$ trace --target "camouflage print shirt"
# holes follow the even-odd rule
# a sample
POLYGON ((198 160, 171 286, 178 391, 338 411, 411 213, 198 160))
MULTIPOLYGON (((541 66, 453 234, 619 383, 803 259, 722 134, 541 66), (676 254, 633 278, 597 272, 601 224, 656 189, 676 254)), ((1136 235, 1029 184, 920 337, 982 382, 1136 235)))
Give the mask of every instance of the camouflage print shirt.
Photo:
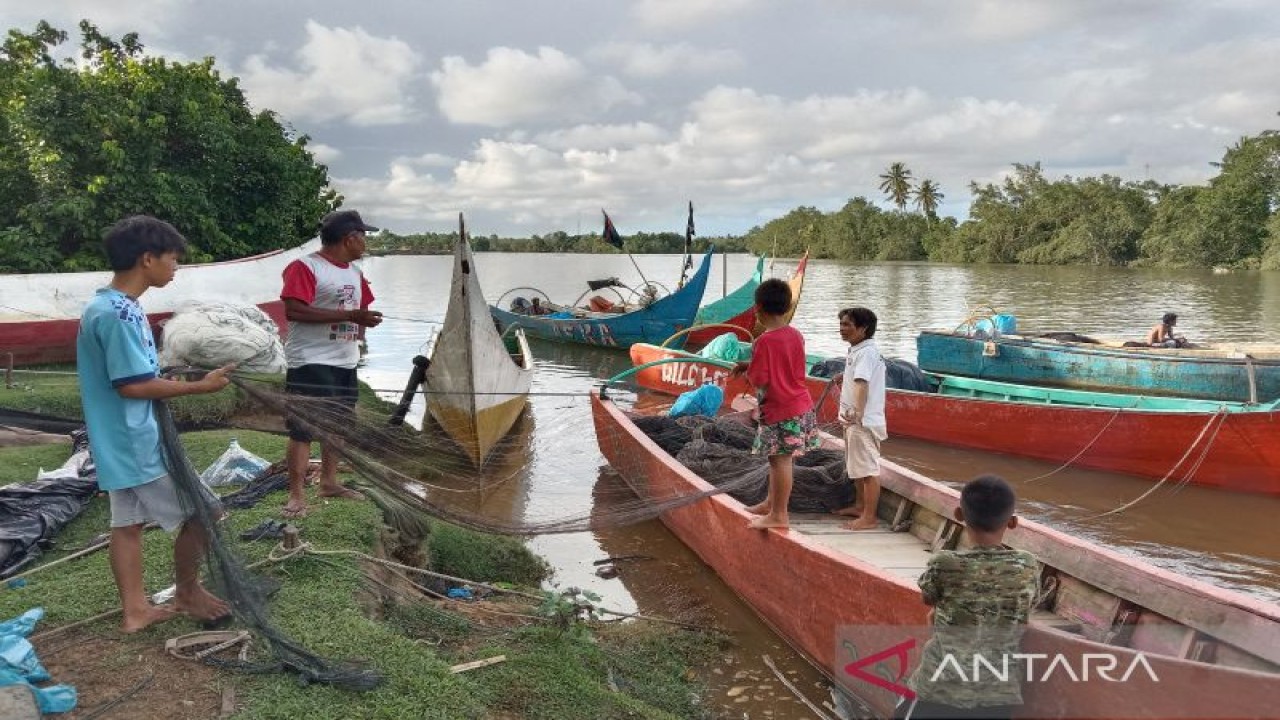
POLYGON ((908 682, 922 701, 965 708, 1021 704, 1020 680, 1025 673, 1021 663, 1011 655, 1019 652, 1020 639, 1038 593, 1038 568, 1036 558, 1027 552, 1005 548, 976 548, 964 551, 941 551, 934 555, 919 580, 924 602, 934 607, 933 634, 922 651, 921 663, 908 682))

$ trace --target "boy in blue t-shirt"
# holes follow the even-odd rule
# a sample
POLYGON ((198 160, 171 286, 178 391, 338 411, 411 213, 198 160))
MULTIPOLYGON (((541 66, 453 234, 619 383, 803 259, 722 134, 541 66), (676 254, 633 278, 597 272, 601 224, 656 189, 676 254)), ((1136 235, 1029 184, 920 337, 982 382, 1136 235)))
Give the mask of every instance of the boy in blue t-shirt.
POLYGON ((161 378, 153 335, 138 299, 147 289, 167 286, 173 279, 187 241, 171 224, 148 216, 130 216, 118 222, 105 234, 105 251, 114 274, 110 286, 99 289, 82 314, 77 340, 77 365, 84 413, 100 489, 109 493, 111 512, 110 562, 122 605, 122 632, 133 633, 183 612, 200 621, 216 620, 229 614, 228 604, 206 591, 199 581, 200 562, 206 547, 205 529, 197 522, 187 522, 194 512, 184 510, 166 466, 152 401, 218 391, 226 386, 232 365, 210 372, 200 381, 182 382, 161 378), (169 532, 177 531, 174 547, 176 588, 174 608, 150 606, 143 585, 142 545, 144 525, 154 522, 169 532))

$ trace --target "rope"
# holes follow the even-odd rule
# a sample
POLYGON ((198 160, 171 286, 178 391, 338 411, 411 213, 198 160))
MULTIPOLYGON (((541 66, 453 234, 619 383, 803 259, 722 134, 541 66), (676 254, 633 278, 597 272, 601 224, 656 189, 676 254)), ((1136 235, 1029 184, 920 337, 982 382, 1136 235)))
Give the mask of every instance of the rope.
POLYGON ((1189 482, 1205 459, 1219 430, 1224 423, 1229 413, 1224 405, 1211 417, 1187 450, 1163 477, 1151 488, 1134 499, 1114 509, 1084 519, 1092 520, 1120 513, 1132 507, 1155 492, 1167 482, 1190 455, 1216 421, 1218 421, 1217 427, 1205 446, 1196 462, 1190 467, 1182 482, 1189 482))
POLYGON ((1117 408, 1108 421, 1098 433, 1078 452, 1064 463, 1057 468, 1047 473, 1022 481, 1025 483, 1032 483, 1049 477, 1069 467, 1093 447, 1096 443, 1111 426, 1120 415, 1123 410, 1128 408, 1117 408))

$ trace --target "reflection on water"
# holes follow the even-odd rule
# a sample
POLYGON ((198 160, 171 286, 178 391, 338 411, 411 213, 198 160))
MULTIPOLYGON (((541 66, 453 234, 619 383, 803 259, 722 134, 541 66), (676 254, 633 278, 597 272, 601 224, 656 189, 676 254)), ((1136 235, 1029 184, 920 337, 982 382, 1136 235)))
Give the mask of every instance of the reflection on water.
MULTIPOLYGON (((877 339, 887 355, 915 359, 915 334, 921 327, 950 327, 962 322, 971 306, 988 305, 1017 314, 1019 327, 1141 337, 1164 311, 1179 312, 1179 330, 1193 340, 1256 341, 1275 336, 1280 326, 1280 273, 1214 274, 1198 271, 931 265, 918 263, 843 264, 819 260, 810 264, 803 298, 793 322, 805 334, 811 351, 842 355, 835 317, 840 307, 868 305, 881 317, 877 339)), ((1252 497, 1194 487, 1164 488, 1120 516, 1094 517, 1149 490, 1150 482, 1101 472, 1069 469, 1033 483, 1018 483, 1023 515, 1168 568, 1273 601, 1280 601, 1280 552, 1273 520, 1280 515, 1280 498, 1252 497)), ((722 703, 779 719, 809 716, 783 690, 740 703, 735 698, 762 694, 756 689, 728 698, 730 688, 773 679, 758 661, 765 652, 804 680, 801 685, 811 699, 822 700, 816 678, 687 549, 654 521, 625 529, 534 538, 529 544, 556 567, 555 583, 597 591, 609 608, 658 615, 691 614, 735 633, 737 645, 713 682, 722 703), (627 554, 650 555, 655 560, 623 563, 619 579, 597 578, 593 561, 627 554)), ((486 512, 528 521, 585 515, 619 489, 606 471, 592 430, 587 392, 603 379, 631 367, 625 352, 530 340, 537 367, 528 415, 515 450, 493 471, 509 473, 510 480, 467 501, 486 512)), ((387 320, 369 334, 370 350, 361 377, 395 400, 409 374, 412 355, 427 352, 445 313, 451 258, 433 257, 372 258, 364 264, 387 320)), ((567 301, 581 295, 586 279, 614 275, 631 285, 638 279, 627 257, 612 255, 593 256, 483 253, 476 255, 477 272, 489 299, 515 286, 535 286, 554 300, 567 301)), ((948 448, 895 438, 885 445, 886 456, 937 478, 960 481, 982 472, 998 472, 1016 481, 1043 475, 1056 467, 1040 462, 948 448)), ((678 256, 645 256, 636 258, 648 278, 673 286, 679 275, 678 256)), ((728 290, 738 286, 753 269, 753 259, 739 254, 727 259, 728 290)), ((704 301, 720 297, 726 271, 717 257, 704 301)), ((795 262, 778 261, 774 274, 789 277, 795 262)), ((416 401, 410 416, 421 422, 422 404, 416 401)))

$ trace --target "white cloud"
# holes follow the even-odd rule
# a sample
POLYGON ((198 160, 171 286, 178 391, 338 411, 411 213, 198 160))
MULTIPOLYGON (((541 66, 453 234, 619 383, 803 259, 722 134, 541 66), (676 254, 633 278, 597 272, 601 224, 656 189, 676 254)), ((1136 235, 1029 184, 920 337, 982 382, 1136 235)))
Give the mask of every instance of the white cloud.
POLYGON ((343 157, 343 152, 337 148, 323 143, 308 143, 307 148, 312 154, 318 162, 328 164, 343 157))
POLYGON ((78 23, 82 19, 89 19, 105 34, 115 37, 131 32, 139 32, 145 45, 147 35, 160 33, 172 19, 193 4, 193 0, 60 0, 55 3, 35 3, 28 0, 0 0, 0 17, 4 18, 6 28, 14 28, 24 32, 32 31, 39 20, 48 20, 54 27, 68 32, 72 41, 79 37, 78 23))
POLYGON ((503 47, 490 48, 485 62, 474 66, 461 57, 451 56, 443 58, 440 70, 433 72, 431 78, 439 93, 439 109, 449 120, 458 123, 503 127, 524 122, 560 121, 588 118, 620 104, 641 104, 641 98, 623 87, 614 77, 595 77, 581 61, 555 48, 543 46, 535 56, 518 49, 503 47))
POLYGON ((565 129, 539 134, 536 138, 537 142, 550 148, 560 150, 578 149, 583 150, 604 150, 621 146, 633 146, 665 142, 671 133, 647 121, 620 125, 580 125, 565 129))
POLYGON ((250 55, 240 73, 246 93, 256 107, 272 109, 293 122, 304 120, 322 122, 339 120, 362 126, 405 123, 416 116, 408 90, 422 59, 407 43, 399 39, 375 37, 359 27, 352 30, 328 27, 309 19, 306 25, 307 41, 295 54, 296 65, 292 67, 273 66, 264 55, 250 55))
POLYGON ((632 15, 648 28, 663 30, 687 30, 716 19, 727 18, 742 14, 759 3, 759 0, 639 0, 632 7, 632 15))
POLYGON ((615 42, 602 45, 591 51, 590 56, 619 64, 624 74, 641 78, 657 78, 678 73, 689 74, 713 74, 740 67, 745 63, 742 55, 738 51, 722 49, 699 49, 687 43, 659 46, 645 43, 615 42))

